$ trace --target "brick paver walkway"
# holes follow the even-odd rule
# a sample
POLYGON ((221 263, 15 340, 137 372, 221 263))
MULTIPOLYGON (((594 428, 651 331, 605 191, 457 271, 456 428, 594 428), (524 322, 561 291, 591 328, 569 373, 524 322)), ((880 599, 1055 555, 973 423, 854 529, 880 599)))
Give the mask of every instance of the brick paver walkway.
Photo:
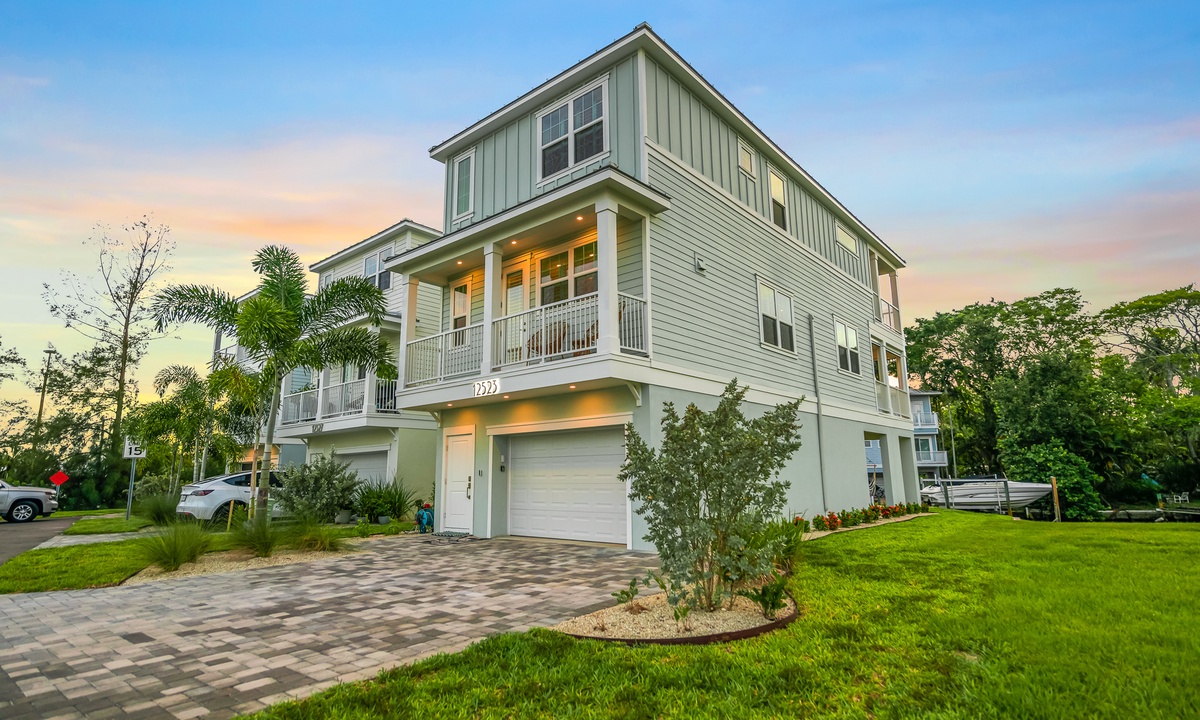
POLYGON ((335 683, 371 677, 380 670, 440 652, 457 650, 486 635, 555 623, 612 601, 609 594, 655 563, 656 558, 611 547, 517 539, 431 544, 428 539, 411 536, 373 541, 365 552, 302 564, 96 590, 0 596, 0 716, 6 720, 41 718, 224 718, 311 693, 335 683))

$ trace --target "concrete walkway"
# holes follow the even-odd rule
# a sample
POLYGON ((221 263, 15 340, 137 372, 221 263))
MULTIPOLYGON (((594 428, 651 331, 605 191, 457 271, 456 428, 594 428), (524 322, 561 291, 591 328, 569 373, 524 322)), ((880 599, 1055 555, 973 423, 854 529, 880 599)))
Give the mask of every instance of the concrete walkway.
POLYGON ((74 517, 51 517, 23 523, 13 523, 0 520, 0 564, 26 551, 34 548, 63 532, 80 518, 74 517))
POLYGON ((53 548, 109 542, 114 542, 144 536, 144 532, 126 532, 122 533, 110 533, 75 535, 58 535, 47 540, 38 545, 35 549, 53 548))
POLYGON ((371 677, 381 670, 440 652, 454 651, 490 634, 552 624, 612 602, 611 593, 656 564, 656 557, 612 547, 537 540, 509 539, 435 544, 417 535, 371 541, 364 552, 301 564, 95 590, 0 596, 0 717, 9 720, 41 718, 226 718, 291 698, 302 697, 335 683, 371 677))

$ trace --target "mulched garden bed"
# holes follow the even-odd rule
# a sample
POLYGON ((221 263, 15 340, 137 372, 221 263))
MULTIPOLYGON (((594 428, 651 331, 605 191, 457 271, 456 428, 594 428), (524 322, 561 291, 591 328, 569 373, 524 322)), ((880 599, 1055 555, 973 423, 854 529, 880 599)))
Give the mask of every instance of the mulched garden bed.
POLYGON ((757 604, 745 598, 736 597, 731 610, 723 608, 713 612, 692 611, 689 616, 690 629, 681 632, 663 592, 636 599, 644 611, 631 614, 622 604, 568 620, 550 628, 577 638, 594 639, 631 644, 702 644, 722 642, 753 637, 790 624, 799 615, 795 601, 788 598, 786 607, 779 611, 776 620, 766 620, 757 604))

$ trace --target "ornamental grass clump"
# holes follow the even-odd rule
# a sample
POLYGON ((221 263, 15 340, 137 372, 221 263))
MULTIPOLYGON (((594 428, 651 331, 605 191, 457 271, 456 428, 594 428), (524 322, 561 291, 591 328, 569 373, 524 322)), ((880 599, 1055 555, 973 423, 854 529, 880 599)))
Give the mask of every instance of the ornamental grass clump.
POLYGON ((716 409, 708 413, 690 404, 681 416, 672 403, 664 403, 661 449, 652 449, 631 424, 627 426, 627 457, 619 479, 630 484, 630 498, 639 501, 637 512, 646 519, 648 531, 644 537, 658 549, 662 571, 687 591, 693 608, 708 611, 733 600, 735 589, 771 574, 775 547, 753 548, 753 540, 782 510, 789 483, 778 476, 784 465, 799 447, 798 401, 780 405, 757 418, 748 419, 740 409, 748 389, 733 381, 725 388, 716 409))
POLYGON ((212 536, 203 525, 197 522, 176 522, 145 538, 139 539, 139 549, 147 561, 168 572, 176 570, 184 564, 194 562, 212 546, 212 536))
POLYGON ((174 523, 177 518, 176 510, 179 500, 179 494, 164 493, 164 494, 149 495, 139 500, 135 506, 136 514, 148 520, 156 526, 164 526, 174 523))
POLYGON ((327 552, 342 551, 346 546, 345 540, 341 538, 336 529, 322 522, 317 518, 307 516, 299 519, 288 531, 288 543, 293 547, 302 551, 327 552))
POLYGON ((269 557, 284 540, 284 531, 267 519, 265 512, 251 520, 240 523, 233 528, 230 537, 230 543, 231 547, 251 550, 258 557, 269 557))

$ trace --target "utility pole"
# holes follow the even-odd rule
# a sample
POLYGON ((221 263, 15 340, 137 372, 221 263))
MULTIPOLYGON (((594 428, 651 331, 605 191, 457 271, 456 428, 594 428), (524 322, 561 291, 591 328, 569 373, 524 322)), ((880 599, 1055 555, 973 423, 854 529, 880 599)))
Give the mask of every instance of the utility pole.
POLYGON ((40 438, 41 426, 43 417, 44 405, 47 388, 48 373, 52 356, 59 354, 52 346, 43 351, 46 355, 46 360, 43 371, 43 381, 41 387, 39 407, 35 428, 35 443, 40 444, 40 438))

